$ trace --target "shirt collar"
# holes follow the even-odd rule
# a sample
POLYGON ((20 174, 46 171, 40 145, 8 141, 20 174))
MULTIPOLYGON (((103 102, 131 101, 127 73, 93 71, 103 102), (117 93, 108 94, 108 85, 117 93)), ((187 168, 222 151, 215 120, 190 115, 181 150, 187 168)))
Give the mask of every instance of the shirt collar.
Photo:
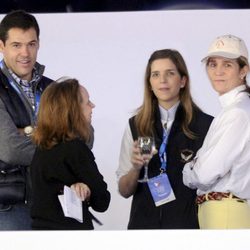
POLYGON ((243 95, 247 95, 248 97, 248 93, 243 91, 247 90, 245 85, 241 85, 224 94, 219 97, 219 102, 220 100, 221 105, 223 108, 232 104, 236 102, 238 98, 242 96, 243 95))
MULTIPOLYGON (((32 84, 40 80, 44 72, 45 68, 45 66, 40 64, 37 62, 36 62, 33 69, 32 76, 32 80, 30 81, 32 84)), ((3 58, 0 62, 0 67, 5 75, 8 77, 10 76, 18 83, 20 83, 21 79, 10 69, 7 66, 4 61, 4 59, 3 58)))
POLYGON ((21 79, 21 78, 14 73, 9 67, 8 70, 9 72, 16 81, 16 82, 20 84, 23 83, 23 84, 28 86, 30 82, 31 83, 32 83, 36 77, 37 73, 37 72, 36 68, 33 69, 32 74, 32 79, 30 81, 21 79))
POLYGON ((166 122, 173 121, 175 119, 175 115, 180 102, 179 100, 176 104, 175 104, 169 109, 168 110, 159 105, 160 114, 161 118, 162 121, 166 122))

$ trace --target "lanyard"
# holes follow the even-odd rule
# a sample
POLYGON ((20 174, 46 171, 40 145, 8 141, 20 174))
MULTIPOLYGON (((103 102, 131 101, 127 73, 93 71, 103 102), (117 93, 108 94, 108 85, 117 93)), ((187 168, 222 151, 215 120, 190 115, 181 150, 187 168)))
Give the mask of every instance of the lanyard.
POLYGON ((40 105, 41 92, 39 91, 34 91, 36 92, 35 95, 35 115, 36 117, 38 113, 39 103, 40 105))
POLYGON ((159 149, 159 156, 161 163, 161 169, 160 167, 161 173, 166 172, 167 164, 167 155, 166 151, 168 140, 169 133, 168 133, 166 128, 163 128, 163 140, 161 145, 159 149))

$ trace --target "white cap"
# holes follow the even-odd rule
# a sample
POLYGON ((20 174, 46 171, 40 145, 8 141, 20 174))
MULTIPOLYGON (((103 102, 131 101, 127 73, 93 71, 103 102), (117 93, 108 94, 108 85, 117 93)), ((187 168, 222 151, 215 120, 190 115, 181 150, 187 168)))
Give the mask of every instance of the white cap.
POLYGON ((225 35, 223 36, 217 37, 212 43, 209 48, 207 55, 202 60, 202 62, 206 61, 209 57, 219 56, 231 59, 236 59, 242 56, 248 61, 248 51, 246 46, 243 40, 240 38, 233 35, 225 35))

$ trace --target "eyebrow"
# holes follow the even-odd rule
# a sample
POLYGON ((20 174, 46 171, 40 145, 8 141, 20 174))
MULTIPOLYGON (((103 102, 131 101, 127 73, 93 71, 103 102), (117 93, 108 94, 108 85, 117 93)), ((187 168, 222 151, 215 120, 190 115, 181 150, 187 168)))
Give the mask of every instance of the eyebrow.
POLYGON ((222 62, 230 63, 234 63, 236 61, 232 60, 225 60, 222 62))
MULTIPOLYGON (((25 43, 21 43, 23 42, 15 41, 13 41, 9 44, 23 44, 25 43)), ((34 43, 35 42, 36 43, 39 41, 37 40, 32 40, 24 44, 34 43)))
MULTIPOLYGON (((177 71, 177 69, 167 69, 163 71, 167 72, 166 71, 168 72, 173 71, 177 71)), ((155 71, 151 71, 151 73, 158 72, 161 70, 153 70, 155 71)))
MULTIPOLYGON (((232 59, 225 59, 227 58, 223 59, 224 64, 225 62, 228 63, 233 63, 236 61, 232 59)), ((216 59, 214 58, 212 58, 208 60, 208 63, 212 62, 216 62, 216 59)))

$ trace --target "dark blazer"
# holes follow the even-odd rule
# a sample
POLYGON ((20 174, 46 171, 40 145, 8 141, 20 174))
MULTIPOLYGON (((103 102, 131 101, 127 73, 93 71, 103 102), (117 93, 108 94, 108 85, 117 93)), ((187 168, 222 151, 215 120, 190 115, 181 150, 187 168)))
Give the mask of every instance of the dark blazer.
MULTIPOLYGON (((213 117, 202 112, 198 108, 194 107, 194 113, 193 118, 189 127, 196 135, 196 139, 193 140, 187 137, 183 132, 181 126, 184 110, 182 106, 180 105, 177 110, 174 122, 169 135, 167 149, 166 148, 168 163, 167 169, 166 171, 168 176, 176 198, 175 200, 157 207, 155 205, 147 184, 143 183, 138 183, 137 189, 133 197, 129 222, 128 229, 194 229, 198 228, 197 209, 195 204, 196 190, 191 190, 183 184, 182 177, 182 172, 185 162, 180 155, 188 150, 193 153, 191 160, 202 145, 207 132, 212 121, 213 117)), ((163 135, 163 130, 161 122, 159 109, 157 105, 155 115, 155 129, 154 134, 156 142, 156 146, 158 150, 161 144, 163 135)), ((157 153, 151 160, 149 164, 149 178, 159 175, 161 163, 157 153)), ((130 125, 134 139, 138 136, 136 130, 134 122, 134 117, 130 118, 130 125)), ((140 175, 143 176, 143 168, 140 175)))
MULTIPOLYGON (((16 165, 11 165, 7 162, 1 159, 0 160, 0 203, 5 203, 5 205, 14 204, 17 202, 26 202, 30 200, 29 193, 30 184, 29 186, 30 179, 29 176, 29 170, 26 166, 16 165), (16 173, 14 179, 10 173, 15 173, 16 173)), ((9 80, 2 70, 0 68, 0 98, 5 108, 0 112, 7 112, 13 123, 6 126, 12 129, 14 124, 17 128, 23 128, 29 125, 35 125, 35 113, 30 103, 28 103, 27 98, 17 92, 10 83, 9 80)), ((52 80, 44 76, 41 76, 40 81, 36 81, 36 88, 35 92, 41 95, 44 90, 52 81, 52 80)), ((3 144, 4 147, 12 149, 11 155, 14 155, 18 152, 14 151, 15 147, 13 140, 7 141, 0 141, 1 145, 3 144)), ((26 139, 24 138, 24 150, 29 150, 29 154, 33 153, 34 148, 31 142, 25 142, 26 139)), ((1 135, 6 133, 5 127, 1 126, 1 135)), ((1 154, 5 154, 2 151, 1 154)))
POLYGON ((94 155, 84 142, 79 139, 75 139, 70 141, 62 142, 48 150, 37 148, 31 165, 32 195, 31 215, 33 220, 32 225, 32 229, 51 230, 86 230, 93 229, 92 216, 88 209, 90 207, 94 210, 100 212, 106 211, 110 202, 110 194, 107 189, 107 185, 97 167, 94 155), (70 218, 64 216, 62 208, 57 196, 63 193, 64 185, 70 186, 78 182, 83 182, 90 188, 91 192, 90 200, 87 202, 83 202, 83 224, 74 219, 70 218))
MULTIPOLYGON (((0 97, 5 105, 6 108, 13 121, 18 128, 23 128, 34 123, 35 122, 31 120, 34 115, 34 110, 33 112, 31 105, 30 107, 27 105, 25 106, 24 102, 17 93, 15 89, 10 84, 8 79, 0 69, 0 97)), ((42 76, 36 87, 36 92, 42 93, 45 89, 52 81, 52 80, 44 76, 42 76)))

